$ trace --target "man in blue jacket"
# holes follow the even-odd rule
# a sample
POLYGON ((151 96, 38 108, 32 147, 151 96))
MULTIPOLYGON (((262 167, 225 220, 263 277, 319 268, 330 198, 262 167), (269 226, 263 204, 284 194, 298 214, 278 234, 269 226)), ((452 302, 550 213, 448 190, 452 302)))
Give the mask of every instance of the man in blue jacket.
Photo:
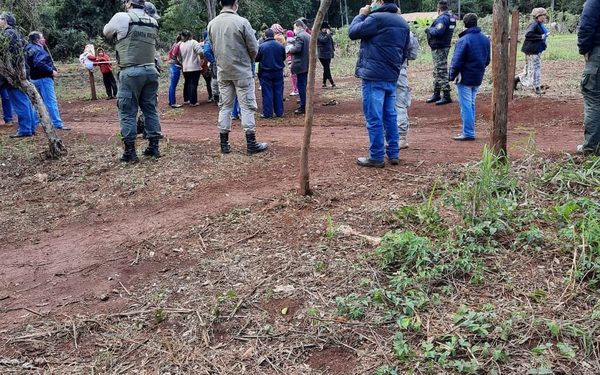
POLYGON ((42 98, 47 109, 54 128, 58 129, 69 130, 69 128, 65 128, 59 113, 58 103, 55 92, 54 79, 57 75, 57 70, 51 57, 44 47, 44 40, 40 32, 34 31, 29 34, 29 43, 25 48, 25 58, 31 81, 36 87, 42 98))
POLYGON ((433 71, 434 83, 434 93, 427 101, 427 103, 435 103, 439 105, 447 104, 452 102, 451 98, 449 81, 448 76, 448 59, 452 38, 456 25, 456 20, 449 10, 447 0, 440 0, 438 3, 438 13, 439 15, 430 28, 426 29, 428 39, 428 43, 432 51, 432 56, 434 67, 433 71), (443 96, 441 96, 440 92, 443 92, 443 96))
POLYGON ((396 84, 403 64, 406 58, 406 52, 408 48, 410 31, 407 23, 398 13, 398 7, 394 4, 394 0, 378 0, 360 9, 359 15, 355 17, 349 29, 349 37, 353 40, 362 39, 356 69, 356 76, 362 79, 362 93, 363 109, 370 140, 369 157, 359 157, 357 161, 358 166, 383 168, 385 152, 391 164, 397 165, 399 153, 397 118, 395 107, 396 97, 396 84))
POLYGON ((452 139, 457 141, 469 141, 475 139, 475 105, 476 97, 483 79, 485 71, 490 62, 490 42, 489 38, 481 33, 481 29, 477 26, 478 16, 473 13, 469 13, 464 16, 463 21, 465 26, 465 30, 459 34, 460 38, 457 43, 451 64, 449 76, 450 81, 456 81, 458 97, 461 110, 461 116, 463 124, 463 132, 452 139))
POLYGON ((582 87, 581 87, 584 99, 584 143, 578 146, 578 151, 585 153, 594 153, 600 156, 600 0, 587 0, 580 17, 580 24, 578 34, 578 41, 579 53, 585 56, 586 64, 583 74, 582 87))
POLYGON ((274 112, 276 117, 282 117, 284 112, 283 98, 284 84, 284 76, 283 71, 285 66, 286 54, 285 49, 279 42, 274 39, 274 31, 268 28, 265 32, 265 40, 260 46, 256 58, 256 62, 260 62, 258 75, 261 87, 263 107, 263 112, 262 116, 265 118, 272 118, 274 112))

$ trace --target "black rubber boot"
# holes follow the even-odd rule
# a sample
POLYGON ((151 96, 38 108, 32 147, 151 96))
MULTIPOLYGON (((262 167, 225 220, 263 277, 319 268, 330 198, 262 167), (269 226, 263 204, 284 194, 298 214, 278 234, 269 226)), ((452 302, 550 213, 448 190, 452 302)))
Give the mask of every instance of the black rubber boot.
POLYGON ((135 141, 124 141, 124 152, 120 159, 120 161, 128 163, 134 163, 139 161, 136 151, 135 145, 135 141))
POLYGON ((434 103, 440 100, 441 100, 441 98, 440 91, 435 91, 433 95, 425 101, 427 102, 425 103, 434 103))
POLYGON ((247 151, 248 155, 251 155, 259 153, 264 151, 268 149, 268 147, 267 143, 257 143, 255 133, 251 132, 247 132, 246 135, 247 147, 247 151))
POLYGON ((213 101, 216 106, 220 105, 219 104, 219 95, 213 95, 213 101))
POLYGON ((229 141, 229 133, 220 133, 220 143, 221 153, 226 154, 227 154, 231 152, 231 149, 229 141))
POLYGON ((450 91, 444 91, 443 94, 442 98, 436 102, 436 105, 443 105, 447 104, 452 103, 452 101, 450 91))
POLYGON ((149 139, 149 143, 147 148, 146 148, 143 153, 146 157, 147 156, 155 158, 159 158, 161 155, 159 149, 159 139, 157 138, 152 138, 154 139, 149 139))

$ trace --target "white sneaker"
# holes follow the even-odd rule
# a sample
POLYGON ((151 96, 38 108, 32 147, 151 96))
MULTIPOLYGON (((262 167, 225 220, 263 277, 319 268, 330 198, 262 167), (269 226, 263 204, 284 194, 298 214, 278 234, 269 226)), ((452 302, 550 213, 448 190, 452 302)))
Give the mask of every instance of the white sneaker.
POLYGON ((292 92, 288 95, 291 96, 297 96, 300 95, 296 92, 292 92))
POLYGON ((408 142, 406 138, 401 138, 399 141, 399 149, 404 149, 409 148, 408 142))
POLYGON ((576 152, 579 153, 584 153, 583 144, 579 144, 581 145, 577 145, 576 152))

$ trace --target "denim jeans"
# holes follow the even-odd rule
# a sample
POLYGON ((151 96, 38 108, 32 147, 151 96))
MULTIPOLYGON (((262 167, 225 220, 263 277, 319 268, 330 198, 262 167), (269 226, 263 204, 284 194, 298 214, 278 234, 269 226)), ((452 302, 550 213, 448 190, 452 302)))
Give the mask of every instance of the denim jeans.
POLYGON ((35 85, 37 90, 40 94, 47 109, 54 128, 60 129, 63 128, 63 123, 59 113, 58 104, 55 92, 54 84, 54 80, 51 78, 41 78, 43 79, 31 80, 35 85))
POLYGON ((301 74, 297 74, 297 86, 298 92, 300 99, 300 107, 301 109, 305 109, 306 99, 307 77, 308 73, 299 73, 301 74))
POLYGON ((257 106, 255 91, 255 82, 253 77, 239 80, 219 80, 220 101, 219 106, 218 126, 221 133, 228 133, 231 129, 231 116, 236 98, 239 102, 241 113, 241 120, 242 126, 245 132, 255 132, 255 113, 257 106))
POLYGON ((460 106, 462 122, 463 122, 463 129, 462 131, 464 136, 470 138, 475 138, 476 97, 479 90, 479 86, 468 86, 460 84, 457 84, 457 93, 460 106))
POLYGON ((265 71, 261 72, 259 77, 262 90, 263 115, 267 118, 271 118, 274 114, 278 117, 282 117, 284 112, 283 94, 284 92, 284 83, 283 70, 276 71, 265 71))
POLYGON ((0 90, 1 101, 2 105, 3 119, 6 122, 13 121, 13 110, 10 99, 8 91, 5 87, 0 90))
POLYGON ((7 88, 10 100, 14 110, 18 118, 18 133, 24 135, 30 135, 34 134, 39 120, 28 96, 22 91, 16 88, 7 88))
POLYGON ((173 105, 177 103, 176 100, 176 90, 181 74, 181 67, 178 66, 174 64, 170 64, 170 74, 169 97, 169 105, 173 105))
POLYGON ((373 160, 383 162, 385 153, 391 159, 397 159, 399 154, 397 117, 395 108, 396 98, 396 82, 391 82, 362 80, 362 98, 363 110, 370 141, 369 154, 369 158, 373 160))
POLYGON ((118 101, 119 115, 123 140, 131 142, 135 141, 137 134, 137 123, 138 107, 143 112, 145 119, 145 128, 148 139, 155 139, 161 137, 161 129, 159 117, 157 109, 157 94, 159 83, 157 70, 153 65, 149 66, 135 66, 123 69, 120 73, 119 85, 117 97, 118 101))

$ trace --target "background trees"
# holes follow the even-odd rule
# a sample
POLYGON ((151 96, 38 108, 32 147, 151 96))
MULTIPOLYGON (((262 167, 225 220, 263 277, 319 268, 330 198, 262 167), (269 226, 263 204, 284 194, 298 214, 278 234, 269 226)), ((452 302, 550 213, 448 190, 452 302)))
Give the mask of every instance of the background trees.
MULTIPOLYGON (((91 41, 99 45, 103 27, 114 13, 122 9, 122 0, 0 0, 0 9, 13 11, 16 15, 19 25, 27 32, 36 29, 45 33, 49 45, 56 59, 64 59, 78 54, 85 44, 91 41)), ((180 30, 187 29, 193 32, 196 37, 200 36, 213 14, 217 14, 220 8, 218 0, 153 0, 162 17, 161 26, 161 40, 168 46, 180 30)), ((280 23, 286 28, 290 28, 293 21, 300 17, 313 18, 319 6, 319 0, 240 0, 240 14, 248 18, 257 31, 262 24, 280 23)), ((556 11, 564 11, 576 14, 580 12, 585 0, 509 0, 510 7, 517 7, 523 13, 528 14, 533 7, 542 6, 551 9, 553 4, 556 11)), ((325 19, 334 27, 339 27, 351 21, 365 1, 361 0, 333 0, 325 19)), ((399 2, 403 13, 435 11, 437 0, 403 0, 399 2)), ((484 16, 491 13, 493 0, 461 0, 461 13, 474 12, 484 16)), ((449 0, 452 10, 457 11, 459 0, 449 0)))

